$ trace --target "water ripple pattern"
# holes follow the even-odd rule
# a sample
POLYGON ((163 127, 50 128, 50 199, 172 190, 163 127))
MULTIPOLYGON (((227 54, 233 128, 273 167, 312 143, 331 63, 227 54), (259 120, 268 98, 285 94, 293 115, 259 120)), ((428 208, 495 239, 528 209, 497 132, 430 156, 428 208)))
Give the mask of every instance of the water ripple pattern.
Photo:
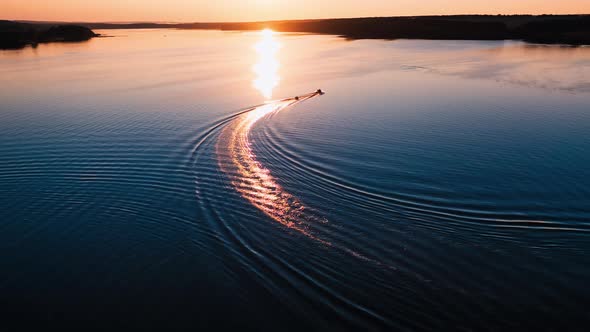
POLYGON ((317 92, 300 97, 287 99, 268 103, 254 108, 249 112, 243 114, 224 129, 218 142, 217 149, 219 166, 231 179, 232 187, 253 205, 271 218, 284 226, 295 230, 307 236, 329 245, 329 243, 314 236, 309 229, 309 223, 315 221, 322 221, 322 219, 306 213, 304 205, 295 197, 284 190, 267 168, 262 165, 252 150, 249 136, 251 128, 261 119, 272 115, 298 103, 318 95, 317 92))

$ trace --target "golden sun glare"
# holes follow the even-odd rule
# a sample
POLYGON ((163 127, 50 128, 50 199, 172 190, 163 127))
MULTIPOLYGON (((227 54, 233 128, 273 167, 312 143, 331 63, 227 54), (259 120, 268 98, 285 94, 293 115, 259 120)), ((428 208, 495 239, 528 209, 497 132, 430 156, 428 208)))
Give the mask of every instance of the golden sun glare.
POLYGON ((274 38, 275 32, 269 29, 265 29, 260 32, 261 38, 254 47, 258 55, 258 62, 253 66, 253 70, 256 75, 253 85, 266 99, 271 99, 273 90, 279 83, 280 79, 278 72, 280 65, 277 59, 277 54, 280 48, 280 43, 274 38))

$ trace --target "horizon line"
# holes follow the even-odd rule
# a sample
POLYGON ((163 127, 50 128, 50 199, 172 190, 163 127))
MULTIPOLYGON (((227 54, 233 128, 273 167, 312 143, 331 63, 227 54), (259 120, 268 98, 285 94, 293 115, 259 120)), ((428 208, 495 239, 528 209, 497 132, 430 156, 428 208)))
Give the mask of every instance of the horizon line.
POLYGON ((447 17, 470 16, 487 16, 491 17, 510 16, 590 16, 590 13, 582 14, 533 14, 519 13, 517 14, 440 14, 418 15, 375 16, 343 17, 308 18, 282 19, 261 20, 243 21, 151 21, 147 20, 129 21, 83 21, 43 20, 19 19, 0 19, 0 21, 26 22, 37 23, 62 23, 66 24, 73 23, 105 24, 188 24, 205 23, 209 24, 216 23, 263 23, 274 22, 297 21, 331 20, 346 19, 382 18, 407 18, 430 17, 447 17))

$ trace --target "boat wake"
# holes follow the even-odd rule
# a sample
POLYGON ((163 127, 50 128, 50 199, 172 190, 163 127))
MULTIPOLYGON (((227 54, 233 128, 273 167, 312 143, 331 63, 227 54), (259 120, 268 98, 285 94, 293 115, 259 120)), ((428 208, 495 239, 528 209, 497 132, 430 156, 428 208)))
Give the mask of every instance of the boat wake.
POLYGON ((325 220, 307 212, 305 206, 295 197, 283 189, 271 173, 258 159, 251 146, 249 135, 252 128, 258 121, 266 117, 271 116, 296 104, 314 97, 319 93, 313 93, 300 97, 292 98, 271 102, 261 106, 253 108, 250 112, 244 113, 223 129, 221 133, 216 147, 219 167, 229 178, 234 189, 251 204, 275 221, 282 225, 320 242, 327 245, 332 245, 327 241, 323 240, 312 234, 310 224, 316 222, 326 222, 325 220))
POLYGON ((276 244, 268 242, 267 234, 274 234, 272 241, 282 238, 280 228, 285 230, 284 236, 297 242, 296 233, 337 255, 332 257, 345 256, 368 263, 366 268, 400 272, 397 268, 352 249, 328 231, 331 227, 327 219, 313 207, 308 207, 298 198, 281 185, 280 180, 264 164, 264 159, 256 154, 251 133, 253 128, 263 120, 303 102, 322 94, 321 90, 306 95, 274 101, 240 110, 211 124, 193 143, 191 165, 195 172, 197 202, 200 208, 200 215, 203 221, 211 223, 210 239, 223 247, 213 253, 232 271, 241 267, 253 273, 256 279, 261 278, 265 279, 264 287, 277 296, 281 296, 285 288, 301 289, 301 283, 309 285, 310 297, 323 296, 339 304, 332 308, 342 314, 341 318, 358 323, 357 319, 386 326, 391 323, 370 306, 364 306, 333 287, 335 280, 324 282, 305 270, 310 268, 317 272, 326 268, 325 264, 318 266, 318 261, 306 261, 305 266, 298 267, 298 262, 285 259, 281 253, 292 247, 293 243, 276 244), (279 233, 268 232, 268 228, 257 223, 258 219, 267 219, 276 223, 279 233), (263 214, 268 218, 258 218, 263 214), (236 266, 232 262, 240 262, 236 266))
MULTIPOLYGON (((346 247, 340 246, 320 236, 313 230, 315 226, 328 223, 327 219, 310 210, 296 197, 285 190, 271 173, 258 158, 253 150, 250 133, 255 124, 264 119, 324 93, 320 89, 318 91, 296 97, 267 102, 261 105, 250 107, 242 110, 213 124, 201 137, 193 152, 197 155, 203 145, 211 144, 212 135, 217 139, 212 148, 216 156, 217 165, 231 185, 232 189, 238 193, 254 207, 284 227, 297 232, 326 246, 343 251, 359 259, 382 266, 381 262, 375 260, 346 247)), ((201 194, 200 184, 213 175, 201 173, 201 178, 197 177, 197 195, 201 194)), ((203 209, 211 209, 207 205, 203 209)))

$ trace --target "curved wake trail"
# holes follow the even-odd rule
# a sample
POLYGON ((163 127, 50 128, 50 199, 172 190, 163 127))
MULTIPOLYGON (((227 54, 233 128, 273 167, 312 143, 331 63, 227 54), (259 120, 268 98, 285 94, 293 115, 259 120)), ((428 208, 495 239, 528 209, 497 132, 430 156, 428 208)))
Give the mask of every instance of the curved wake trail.
MULTIPOLYGON (((317 235, 311 228, 320 224, 325 224, 329 222, 324 218, 315 214, 304 206, 304 204, 282 187, 267 168, 259 161, 253 150, 249 135, 254 125, 262 119, 282 111, 301 102, 322 94, 318 91, 297 97, 268 102, 263 104, 242 109, 231 115, 220 119, 214 123, 197 138, 192 153, 192 164, 196 166, 202 154, 202 149, 212 143, 212 139, 216 138, 215 149, 219 168, 229 179, 232 187, 253 206, 281 225, 297 232, 326 246, 343 252, 361 260, 392 270, 398 270, 397 268, 362 254, 345 246, 335 244, 317 235)), ((206 188, 211 175, 201 177, 197 173, 196 182, 196 193, 202 209, 205 211, 211 208, 206 205, 208 200, 201 190, 206 188)))
MULTIPOLYGON (((310 228, 320 223, 327 223, 326 219, 311 212, 295 197, 280 186, 269 170, 259 161, 253 150, 249 135, 254 125, 263 118, 273 115, 299 103, 320 95, 319 91, 298 97, 280 100, 253 107, 236 115, 222 130, 216 147, 219 167, 229 178, 234 189, 239 193, 255 207, 280 224, 304 235, 327 246, 341 250, 359 259, 381 266, 385 266, 381 262, 363 255, 352 249, 337 245, 314 234, 310 228)), ((396 270, 396 268, 386 265, 387 268, 396 270)))
POLYGON ((232 186, 238 192, 255 207, 280 224, 326 245, 332 244, 315 236, 309 229, 310 223, 315 222, 326 222, 320 218, 306 212, 305 206, 296 198, 282 188, 267 168, 263 166, 256 156, 252 149, 249 135, 252 128, 259 120, 277 113, 291 106, 319 95, 318 91, 298 98, 290 98, 271 102, 254 108, 240 115, 224 128, 220 136, 217 147, 219 165, 222 171, 229 176, 232 186))

